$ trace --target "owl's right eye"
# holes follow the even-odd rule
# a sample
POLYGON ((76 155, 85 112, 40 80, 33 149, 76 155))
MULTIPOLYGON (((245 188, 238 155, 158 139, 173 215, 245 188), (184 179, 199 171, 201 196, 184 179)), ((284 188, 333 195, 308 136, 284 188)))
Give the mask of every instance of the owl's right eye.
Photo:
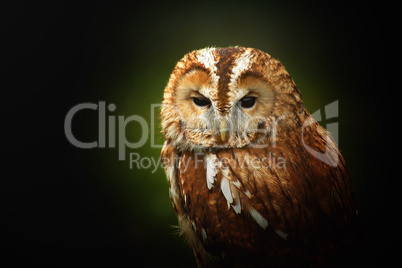
POLYGON ((204 107, 209 106, 211 105, 211 101, 207 98, 203 98, 193 97, 193 101, 197 106, 204 107))

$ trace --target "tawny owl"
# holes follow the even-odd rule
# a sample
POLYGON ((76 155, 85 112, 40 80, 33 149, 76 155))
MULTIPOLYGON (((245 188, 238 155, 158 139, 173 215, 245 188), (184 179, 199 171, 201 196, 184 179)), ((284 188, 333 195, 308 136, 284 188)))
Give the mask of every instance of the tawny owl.
POLYGON ((170 188, 170 197, 183 234, 194 252, 198 265, 203 267, 222 266, 325 266, 340 262, 348 251, 355 232, 358 213, 350 180, 344 161, 334 141, 328 132, 313 119, 304 106, 298 88, 282 64, 264 52, 253 48, 230 47, 226 48, 207 48, 191 52, 178 62, 172 73, 165 89, 161 112, 163 133, 166 138, 161 155, 170 188))

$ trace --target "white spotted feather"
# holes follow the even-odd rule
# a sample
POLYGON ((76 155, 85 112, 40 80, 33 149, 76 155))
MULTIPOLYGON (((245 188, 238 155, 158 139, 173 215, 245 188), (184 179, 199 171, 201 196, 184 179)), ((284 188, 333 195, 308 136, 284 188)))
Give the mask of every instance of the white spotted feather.
POLYGON ((256 210, 254 208, 250 207, 249 210, 249 212, 251 216, 258 224, 261 228, 266 229, 268 226, 268 221, 256 210))
POLYGON ((221 183, 221 189, 224 196, 229 204, 233 203, 233 199, 230 188, 229 180, 224 177, 223 176, 221 183))
POLYGON ((205 158, 206 160, 206 167, 207 171, 206 172, 207 186, 209 190, 212 189, 217 173, 217 165, 216 167, 217 160, 216 156, 213 154, 207 154, 205 158))

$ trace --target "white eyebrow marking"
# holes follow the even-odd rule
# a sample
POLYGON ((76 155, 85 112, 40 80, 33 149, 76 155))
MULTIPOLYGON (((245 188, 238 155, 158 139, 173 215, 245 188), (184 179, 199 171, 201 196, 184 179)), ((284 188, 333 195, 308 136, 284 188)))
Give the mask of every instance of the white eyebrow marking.
POLYGON ((232 69, 232 73, 230 76, 230 80, 228 85, 229 89, 228 95, 230 102, 230 106, 231 106, 247 94, 248 94, 248 89, 238 88, 237 84, 240 76, 247 70, 251 68, 252 64, 251 60, 254 56, 251 49, 246 49, 243 53, 236 58, 234 62, 234 66, 232 69))
POLYGON ((215 48, 206 48, 198 52, 200 53, 196 55, 198 62, 202 63, 205 67, 211 71, 211 81, 215 87, 218 85, 219 77, 217 74, 217 68, 216 66, 217 62, 215 59, 214 54, 215 48))
MULTIPOLYGON (((220 61, 216 61, 215 58, 214 53, 216 49, 214 48, 207 48, 200 50, 196 56, 198 61, 199 62, 205 66, 210 72, 210 73, 212 88, 200 88, 199 92, 206 97, 212 100, 216 100, 218 95, 218 84, 220 77, 217 73, 217 69, 216 64, 220 61)), ((216 105, 215 101, 212 101, 212 104, 216 111, 216 105)))
POLYGON ((215 48, 206 48, 204 49, 199 51, 199 54, 196 56, 199 62, 203 64, 207 69, 213 69, 215 66, 215 72, 216 70, 216 64, 213 52, 215 51, 215 48))
POLYGON ((236 86, 238 79, 242 73, 251 67, 251 59, 253 56, 250 49, 248 49, 240 55, 235 61, 235 65, 232 69, 232 73, 230 77, 229 88, 230 89, 229 94, 231 94, 231 99, 234 99, 238 94, 238 89, 236 86))

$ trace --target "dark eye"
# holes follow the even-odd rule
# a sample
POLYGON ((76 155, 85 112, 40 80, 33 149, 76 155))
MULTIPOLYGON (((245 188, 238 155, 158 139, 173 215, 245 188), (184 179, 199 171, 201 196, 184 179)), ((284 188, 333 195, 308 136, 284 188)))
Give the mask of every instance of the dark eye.
POLYGON ((241 99, 240 102, 241 107, 246 108, 250 108, 254 106, 256 101, 256 98, 254 97, 245 97, 241 99))
POLYGON ((197 106, 203 107, 211 105, 211 103, 209 99, 207 98, 199 98, 195 97, 194 96, 193 101, 197 106))

